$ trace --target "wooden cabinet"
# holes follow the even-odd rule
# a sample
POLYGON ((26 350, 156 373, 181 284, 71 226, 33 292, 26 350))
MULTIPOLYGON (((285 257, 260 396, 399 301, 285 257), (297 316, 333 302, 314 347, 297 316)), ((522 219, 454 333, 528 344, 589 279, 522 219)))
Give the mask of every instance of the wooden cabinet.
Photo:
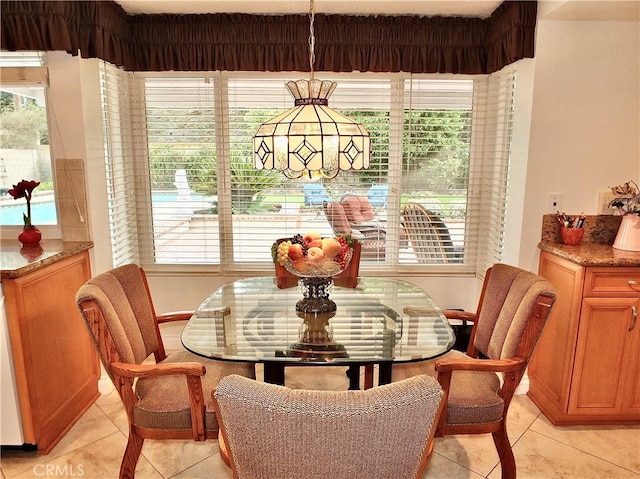
POLYGON ((640 267, 584 267, 547 252, 541 252, 539 274, 549 280, 557 288, 558 298, 529 366, 530 398, 554 424, 610 424, 640 422, 640 298, 640 267))
POLYGON ((100 372, 96 354, 75 302, 76 291, 90 276, 89 256, 86 250, 35 270, 19 277, 10 279, 3 278, 2 283, 6 299, 6 310, 25 444, 37 444, 39 453, 48 453, 98 397, 98 381, 100 372))

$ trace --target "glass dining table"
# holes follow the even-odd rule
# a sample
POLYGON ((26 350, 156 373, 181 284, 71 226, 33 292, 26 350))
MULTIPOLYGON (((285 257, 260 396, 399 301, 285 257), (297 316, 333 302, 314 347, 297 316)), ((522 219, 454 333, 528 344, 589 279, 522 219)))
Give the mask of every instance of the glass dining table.
POLYGON ((221 286, 205 299, 185 326, 181 337, 184 347, 195 354, 216 360, 243 361, 264 364, 264 381, 284 385, 284 371, 286 366, 347 366, 351 389, 359 389, 360 366, 378 364, 378 385, 390 383, 393 364, 425 360, 435 358, 449 351, 454 345, 455 335, 445 316, 429 295, 418 286, 405 281, 378 277, 360 277, 356 288, 330 287, 330 297, 336 306, 335 311, 314 313, 298 311, 296 306, 304 295, 299 287, 279 289, 274 277, 252 277, 227 283, 221 286))

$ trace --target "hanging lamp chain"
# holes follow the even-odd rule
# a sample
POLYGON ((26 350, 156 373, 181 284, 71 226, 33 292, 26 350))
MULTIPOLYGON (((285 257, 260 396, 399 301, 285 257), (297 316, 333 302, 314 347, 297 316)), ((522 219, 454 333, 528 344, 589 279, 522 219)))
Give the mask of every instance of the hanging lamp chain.
POLYGON ((310 10, 309 14, 310 24, 310 33, 308 41, 309 45, 309 53, 310 73, 310 77, 312 81, 314 78, 315 48, 314 20, 315 18, 314 0, 310 0, 310 10))

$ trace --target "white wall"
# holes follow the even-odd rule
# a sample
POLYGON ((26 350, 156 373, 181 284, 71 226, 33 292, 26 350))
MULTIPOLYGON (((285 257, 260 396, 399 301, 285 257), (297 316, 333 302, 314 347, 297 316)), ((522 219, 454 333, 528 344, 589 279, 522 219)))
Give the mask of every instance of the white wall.
MULTIPOLYGON (((548 192, 562 193, 562 209, 568 213, 596 213, 598 192, 631 179, 640 180, 640 72, 640 22, 584 22, 547 20, 543 18, 538 21, 535 59, 522 61, 522 76, 518 86, 518 116, 514 141, 514 155, 520 163, 513 176, 515 190, 525 206, 521 211, 511 211, 507 240, 507 261, 537 272, 538 248, 542 216, 546 211, 548 192)), ((101 138, 97 60, 84 60, 61 53, 53 53, 50 67, 51 83, 56 98, 55 109, 65 150, 53 152, 66 158, 84 158, 89 207, 89 222, 95 247, 91 254, 94 274, 110 268, 109 239, 105 200, 104 161, 100 156, 101 138)), ((231 278, 217 276, 163 275, 149 278, 158 312, 194 308, 216 287, 231 278)), ((442 307, 457 307, 474 310, 480 283, 472 278, 416 277, 409 280, 425 288, 442 307)))
POLYGON ((538 253, 542 215, 547 212, 547 193, 556 192, 562 194, 562 210, 569 214, 597 214, 598 193, 612 186, 640 178, 640 22, 593 22, 559 21, 538 19, 530 137, 523 226, 519 265, 524 268, 537 271, 538 253))

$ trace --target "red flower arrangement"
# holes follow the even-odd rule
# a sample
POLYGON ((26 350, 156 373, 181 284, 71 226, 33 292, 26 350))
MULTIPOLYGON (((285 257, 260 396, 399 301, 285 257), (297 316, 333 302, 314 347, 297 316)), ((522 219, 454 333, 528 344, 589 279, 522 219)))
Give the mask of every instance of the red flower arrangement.
POLYGON ((27 227, 32 227, 31 216, 31 201, 32 193, 35 188, 40 185, 40 182, 35 181, 31 180, 22 180, 15 185, 7 192, 15 199, 25 198, 27 205, 27 212, 25 215, 23 212, 24 226, 27 227))

